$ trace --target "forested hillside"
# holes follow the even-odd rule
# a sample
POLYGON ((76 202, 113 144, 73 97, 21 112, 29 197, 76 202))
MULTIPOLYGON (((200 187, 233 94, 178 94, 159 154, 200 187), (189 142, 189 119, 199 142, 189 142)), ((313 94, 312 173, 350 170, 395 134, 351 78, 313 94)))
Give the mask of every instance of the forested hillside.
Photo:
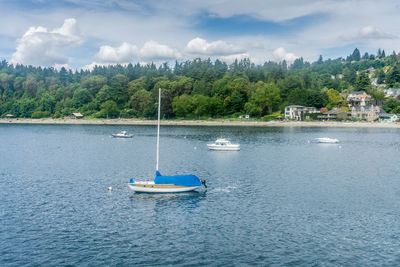
MULTIPOLYGON (((200 118, 237 117, 243 114, 249 114, 253 117, 261 117, 280 113, 286 105, 292 104, 331 108, 337 106, 345 106, 345 101, 338 93, 364 90, 378 98, 383 98, 382 89, 391 87, 400 88, 400 56, 394 52, 387 57, 384 51, 379 50, 377 55, 361 54, 356 48, 353 53, 346 58, 323 60, 322 55, 317 62, 309 63, 300 58, 289 66, 285 63, 266 62, 262 65, 255 65, 247 59, 235 62, 230 65, 218 60, 214 61, 197 59, 170 66, 166 63, 158 67, 154 64, 144 65, 133 65, 97 66, 92 71, 84 70, 77 71, 17 65, 11 65, 4 61, 0 62, 0 116, 10 113, 18 117, 32 118, 49 117, 59 118, 69 116, 74 112, 80 112, 87 117, 100 118, 154 118, 156 113, 157 89, 162 88, 163 95, 162 110, 165 118, 200 118)), ((400 105, 397 100, 391 100, 391 110, 400 110, 395 108, 400 105)))

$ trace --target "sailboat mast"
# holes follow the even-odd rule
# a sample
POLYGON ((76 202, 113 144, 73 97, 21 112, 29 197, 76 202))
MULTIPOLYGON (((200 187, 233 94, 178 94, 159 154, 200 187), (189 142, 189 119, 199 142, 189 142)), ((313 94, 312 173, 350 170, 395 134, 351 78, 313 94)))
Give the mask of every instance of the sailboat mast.
POLYGON ((159 144, 160 126, 160 114, 161 96, 161 88, 159 88, 159 93, 158 110, 158 115, 157 132, 157 145, 156 162, 156 171, 160 170, 159 169, 159 144))

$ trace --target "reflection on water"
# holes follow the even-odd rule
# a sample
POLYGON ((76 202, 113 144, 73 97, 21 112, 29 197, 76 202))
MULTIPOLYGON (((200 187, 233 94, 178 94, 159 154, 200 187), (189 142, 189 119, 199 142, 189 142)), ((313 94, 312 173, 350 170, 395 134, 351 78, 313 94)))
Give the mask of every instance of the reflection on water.
POLYGON ((154 179, 156 126, 126 126, 0 125, 0 188, 2 196, 0 203, 0 266, 42 265, 46 266, 63 265, 186 265, 328 265, 341 266, 398 265, 400 246, 398 231, 400 192, 398 156, 400 146, 399 129, 276 127, 191 127, 163 126, 161 130, 160 155, 160 170, 164 175, 187 174, 192 173, 207 181, 208 191, 173 194, 142 194, 131 191, 127 185, 130 178, 145 180, 154 179), (223 137, 241 145, 241 151, 209 151, 205 145, 223 137), (109 134, 125 130, 135 134, 132 139, 112 139, 109 134), (339 138, 340 144, 318 144, 313 141, 320 137, 339 138))

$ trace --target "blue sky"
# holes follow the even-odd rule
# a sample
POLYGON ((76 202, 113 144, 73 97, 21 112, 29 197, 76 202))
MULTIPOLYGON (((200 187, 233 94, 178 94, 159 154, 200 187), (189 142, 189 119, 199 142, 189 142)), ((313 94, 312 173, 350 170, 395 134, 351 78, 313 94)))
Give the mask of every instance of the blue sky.
POLYGON ((283 0, 279 1, 257 0, 222 0, 218 1, 212 0, 149 0, 145 1, 111 0, 1 0, 0 5, 0 51, 0 58, 15 64, 19 63, 41 66, 80 68, 89 68, 97 64, 168 62, 181 61, 198 57, 224 60, 229 63, 235 59, 248 58, 259 65, 268 60, 280 61, 284 59, 291 62, 299 56, 311 61, 316 60, 321 53, 326 58, 345 57, 357 47, 363 52, 376 53, 379 47, 387 52, 400 51, 400 5, 398 1, 390 0, 375 1, 369 0, 283 0))

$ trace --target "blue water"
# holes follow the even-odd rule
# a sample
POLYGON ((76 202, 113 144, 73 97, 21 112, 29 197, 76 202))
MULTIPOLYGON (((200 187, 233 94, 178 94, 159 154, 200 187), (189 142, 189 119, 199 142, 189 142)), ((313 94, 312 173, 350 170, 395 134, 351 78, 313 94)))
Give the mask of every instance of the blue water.
POLYGON ((130 178, 153 179, 155 166, 155 126, 102 126, 0 125, 0 266, 38 265, 43 266, 72 266, 193 265, 358 266, 394 266, 400 264, 400 180, 399 173, 400 129, 392 129, 217 127, 161 127, 160 170, 165 175, 192 173, 207 181, 207 192, 161 195, 135 194, 126 185, 130 178), (207 150, 206 143, 225 136, 242 145, 240 152, 213 152, 207 150), (115 139, 108 136, 123 129, 135 134, 133 139, 115 139), (340 138, 341 144, 317 144, 313 140, 318 137, 340 138))

